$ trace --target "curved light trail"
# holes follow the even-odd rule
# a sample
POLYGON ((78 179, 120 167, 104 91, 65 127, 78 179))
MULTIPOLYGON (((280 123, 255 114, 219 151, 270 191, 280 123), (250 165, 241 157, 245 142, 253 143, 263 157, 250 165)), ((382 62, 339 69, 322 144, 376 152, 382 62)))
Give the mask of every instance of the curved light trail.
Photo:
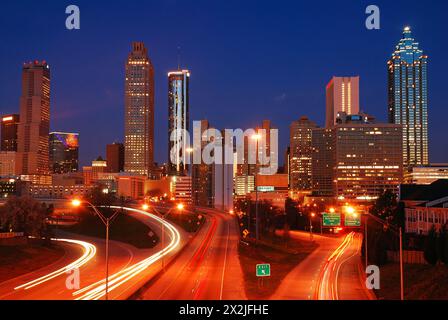
POLYGON ((341 261, 341 259, 349 250, 352 246, 355 240, 356 232, 352 232, 347 235, 342 243, 332 254, 327 260, 322 270, 316 292, 316 298, 319 300, 338 300, 338 282, 339 272, 342 265, 351 258, 355 255, 359 253, 359 250, 354 250, 354 252, 345 259, 341 261))
MULTIPOLYGON (((157 261, 177 248, 180 243, 180 233, 175 227, 163 219, 155 215, 149 213, 145 211, 131 208, 124 208, 122 209, 144 215, 153 219, 164 225, 166 231, 170 233, 171 242, 164 248, 160 251, 141 261, 118 272, 109 276, 109 287, 108 292, 110 292, 117 288, 142 272, 157 261)), ((73 293, 73 296, 80 296, 75 299, 77 300, 100 300, 105 294, 105 279, 102 280, 83 288, 73 293)), ((112 206, 113 209, 120 209, 122 207, 112 206)))
POLYGON ((24 284, 14 288, 14 290, 18 290, 22 289, 27 290, 34 287, 39 285, 66 273, 68 271, 79 268, 85 264, 93 258, 96 254, 97 249, 93 244, 86 242, 77 240, 69 239, 51 239, 52 241, 65 242, 74 244, 79 245, 83 248, 83 254, 80 258, 66 266, 57 270, 46 275, 24 284))

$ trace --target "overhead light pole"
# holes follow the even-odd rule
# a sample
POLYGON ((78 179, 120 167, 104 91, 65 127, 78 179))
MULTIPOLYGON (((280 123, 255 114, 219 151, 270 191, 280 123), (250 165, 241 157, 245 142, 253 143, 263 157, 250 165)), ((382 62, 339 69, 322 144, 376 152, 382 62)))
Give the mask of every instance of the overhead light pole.
POLYGON ((90 202, 86 200, 73 199, 72 202, 72 206, 76 207, 80 207, 84 203, 93 209, 95 213, 100 219, 106 228, 105 250, 106 268, 106 272, 105 295, 105 300, 108 300, 109 284, 109 232, 110 226, 113 221, 123 209, 119 210, 115 210, 112 216, 106 218, 97 208, 97 207, 90 202))
MULTIPOLYGON (((174 207, 170 208, 165 214, 162 214, 155 206, 151 206, 151 207, 147 204, 142 204, 142 210, 147 211, 151 208, 156 214, 162 218, 163 223, 161 224, 162 226, 162 237, 161 241, 162 245, 162 251, 164 247, 165 237, 165 229, 164 225, 165 219, 175 208, 180 212, 182 212, 185 208, 184 204, 183 203, 179 203, 174 207)), ((165 270, 164 255, 162 255, 161 259, 162 265, 162 269, 165 270)))

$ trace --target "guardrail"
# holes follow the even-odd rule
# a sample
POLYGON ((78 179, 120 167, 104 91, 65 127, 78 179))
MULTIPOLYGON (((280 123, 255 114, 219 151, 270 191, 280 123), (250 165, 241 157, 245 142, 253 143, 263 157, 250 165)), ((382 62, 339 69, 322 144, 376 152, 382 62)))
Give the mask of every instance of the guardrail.
POLYGON ((24 233, 22 232, 10 232, 8 233, 0 233, 0 239, 8 239, 18 237, 23 237, 24 235, 24 233))

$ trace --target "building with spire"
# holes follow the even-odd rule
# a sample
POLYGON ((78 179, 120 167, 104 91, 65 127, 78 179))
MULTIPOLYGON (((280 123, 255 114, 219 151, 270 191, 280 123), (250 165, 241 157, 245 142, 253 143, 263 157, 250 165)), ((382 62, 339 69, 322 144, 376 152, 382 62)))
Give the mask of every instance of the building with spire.
POLYGON ((403 125, 403 137, 402 141, 404 169, 408 169, 413 166, 418 165, 426 165, 429 163, 428 146, 428 99, 427 76, 427 64, 428 58, 419 47, 419 43, 414 40, 410 27, 405 27, 403 33, 403 37, 398 43, 388 63, 388 88, 389 122, 403 125))

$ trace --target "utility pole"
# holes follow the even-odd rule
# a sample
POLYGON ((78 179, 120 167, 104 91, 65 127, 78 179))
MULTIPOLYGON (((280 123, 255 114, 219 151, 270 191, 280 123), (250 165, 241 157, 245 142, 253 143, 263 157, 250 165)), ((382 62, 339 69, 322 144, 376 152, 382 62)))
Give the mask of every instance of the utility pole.
POLYGON ((404 300, 404 284, 403 267, 403 252, 402 245, 403 247, 402 238, 402 229, 400 226, 399 231, 400 250, 400 284, 401 300, 404 300))

